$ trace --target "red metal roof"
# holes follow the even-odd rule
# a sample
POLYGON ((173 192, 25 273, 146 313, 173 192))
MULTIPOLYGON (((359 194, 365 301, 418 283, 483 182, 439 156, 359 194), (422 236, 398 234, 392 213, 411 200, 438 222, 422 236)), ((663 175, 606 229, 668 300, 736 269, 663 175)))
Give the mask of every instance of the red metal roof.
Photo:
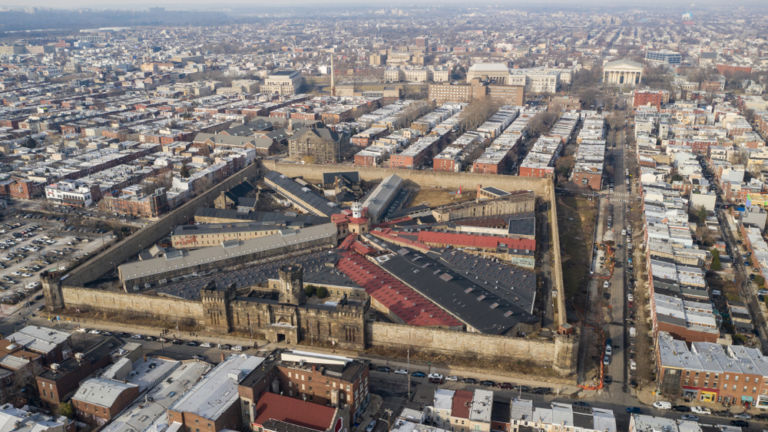
POLYGON ((370 234, 396 244, 413 248, 425 252, 430 250, 429 246, 423 243, 399 235, 400 233, 392 230, 391 228, 378 228, 369 232, 370 234))
POLYGON ((443 245, 447 244, 456 246, 480 248, 485 249, 495 249, 501 244, 506 245, 508 249, 530 251, 534 251, 536 247, 536 241, 532 239, 513 238, 494 236, 490 236, 462 233, 439 232, 427 231, 419 231, 418 236, 418 241, 427 244, 438 244, 443 245))
POLYGON ((470 409, 473 396, 473 392, 468 390, 457 390, 454 394, 452 402, 452 409, 451 416, 461 418, 469 418, 470 409))
POLYGON ((257 415, 253 424, 262 425, 268 420, 272 419, 320 431, 325 431, 331 428, 336 412, 335 408, 326 406, 288 397, 273 393, 266 392, 261 397, 256 404, 256 411, 257 415))
POLYGON ((410 325, 421 326, 462 327, 462 323, 445 311, 420 294, 365 258, 351 251, 345 251, 337 263, 337 268, 343 272, 366 291, 372 298, 383 305, 402 321, 410 325))

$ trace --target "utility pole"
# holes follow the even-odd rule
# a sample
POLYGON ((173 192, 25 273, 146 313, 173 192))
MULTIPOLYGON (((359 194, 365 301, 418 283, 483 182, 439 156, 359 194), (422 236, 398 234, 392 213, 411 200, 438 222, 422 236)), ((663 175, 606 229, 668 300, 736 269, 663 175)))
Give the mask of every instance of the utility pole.
POLYGON ((408 348, 407 351, 407 368, 406 368, 408 380, 408 399, 410 402, 411 396, 411 383, 410 362, 410 348, 408 348))

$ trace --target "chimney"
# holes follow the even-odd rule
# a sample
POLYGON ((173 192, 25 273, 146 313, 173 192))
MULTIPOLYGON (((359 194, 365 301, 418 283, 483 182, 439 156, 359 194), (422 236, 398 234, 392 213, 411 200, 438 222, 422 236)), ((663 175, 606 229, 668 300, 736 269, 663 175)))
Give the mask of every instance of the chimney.
POLYGON ((334 56, 335 50, 333 47, 331 50, 331 67, 330 71, 331 77, 331 95, 334 96, 336 95, 335 87, 334 64, 334 56))

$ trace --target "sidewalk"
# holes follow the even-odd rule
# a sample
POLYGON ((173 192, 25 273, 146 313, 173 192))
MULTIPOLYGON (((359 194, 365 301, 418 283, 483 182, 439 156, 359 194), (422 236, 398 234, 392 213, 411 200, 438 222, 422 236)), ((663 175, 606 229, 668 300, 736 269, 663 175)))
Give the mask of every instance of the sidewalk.
POLYGON ((77 327, 91 328, 113 332, 122 332, 174 339, 193 340, 201 342, 209 342, 213 344, 220 344, 240 345, 244 347, 257 347, 265 345, 267 341, 241 337, 195 332, 179 331, 171 329, 163 333, 164 329, 148 326, 133 325, 129 324, 108 322, 99 320, 78 318, 78 319, 67 320, 60 322, 71 324, 77 327))

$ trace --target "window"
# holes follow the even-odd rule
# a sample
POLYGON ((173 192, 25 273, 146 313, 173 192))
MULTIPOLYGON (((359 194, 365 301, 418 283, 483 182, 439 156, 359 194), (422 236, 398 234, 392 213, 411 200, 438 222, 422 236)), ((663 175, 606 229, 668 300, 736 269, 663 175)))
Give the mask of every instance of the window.
POLYGON ((725 376, 725 380, 729 380, 729 374, 726 374, 725 376))

